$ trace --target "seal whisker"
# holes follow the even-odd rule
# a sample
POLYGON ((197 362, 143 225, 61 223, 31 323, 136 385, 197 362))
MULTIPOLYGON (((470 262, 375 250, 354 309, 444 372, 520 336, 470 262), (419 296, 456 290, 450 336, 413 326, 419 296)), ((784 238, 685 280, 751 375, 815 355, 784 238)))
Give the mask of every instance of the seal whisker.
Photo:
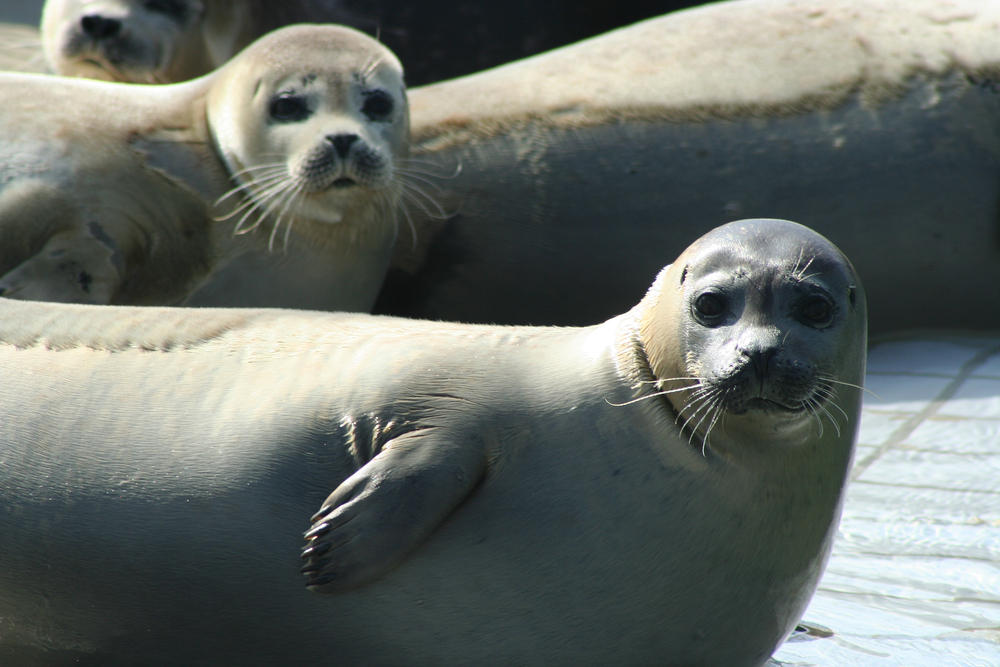
POLYGON ((413 176, 400 174, 399 182, 402 188, 401 193, 404 200, 412 202, 422 210, 425 215, 437 219, 446 219, 450 216, 438 202, 436 199, 417 185, 406 180, 413 176))
POLYGON ((411 234, 411 248, 416 249, 418 238, 416 227, 406 207, 398 205, 398 200, 391 192, 385 192, 380 194, 377 201, 379 206, 383 212, 383 217, 391 217, 394 227, 395 233, 398 239, 399 231, 400 212, 406 221, 409 230, 411 234))
POLYGON ((719 391, 716 387, 709 394, 700 398, 698 402, 698 407, 690 414, 681 427, 682 433, 685 429, 689 431, 688 445, 693 447, 693 438, 696 433, 698 428, 703 422, 706 416, 711 413, 711 408, 718 396, 719 391), (699 414, 702 415, 692 427, 692 423, 699 414))
POLYGON ((831 377, 820 376, 816 379, 826 382, 846 386, 857 389, 872 395, 874 397, 881 400, 881 397, 875 392, 864 386, 831 378, 831 377))
POLYGON ((817 404, 817 408, 825 414, 828 418, 833 426, 836 433, 839 438, 841 433, 839 424, 832 413, 829 412, 823 404, 817 404))
POLYGON ((657 391, 647 395, 634 398, 621 403, 614 403, 605 397, 605 402, 612 406, 621 407, 629 405, 653 398, 691 389, 700 386, 696 384, 686 387, 681 387, 673 389, 657 391))
MULTIPOLYGON (((678 412, 676 422, 685 411, 694 406, 694 410, 686 417, 681 427, 682 431, 689 426, 694 418, 710 405, 715 396, 721 391, 717 386, 710 386, 693 392, 695 395, 678 412)), ((689 444, 691 444, 694 430, 692 430, 689 439, 689 444)))
POLYGON ((825 399, 825 402, 843 415, 846 419, 850 419, 842 407, 835 402, 836 393, 828 390, 824 393, 818 390, 817 390, 818 394, 825 399))
POLYGON ((253 200, 253 204, 247 209, 234 228, 234 235, 242 234, 251 232, 259 227, 274 204, 274 200, 279 197, 288 188, 288 182, 283 180, 269 187, 263 193, 258 193, 253 200), (243 224, 251 215, 259 211, 260 213, 255 222, 248 227, 244 228, 243 224))
MULTIPOLYGON (((213 204, 217 206, 227 199, 237 193, 244 192, 247 196, 246 201, 232 213, 226 217, 231 217, 243 207, 253 200, 254 188, 262 189, 287 176, 283 167, 272 173, 265 174, 251 180, 246 183, 242 183, 229 190, 217 199, 213 204)), ((224 216, 221 220, 227 219, 224 216)))
MULTIPOLYGON (((268 244, 268 252, 274 252, 274 241, 287 212, 298 196, 304 188, 304 184, 301 180, 291 184, 282 197, 284 197, 284 204, 275 219, 269 239, 268 244)), ((287 251, 289 235, 294 224, 294 219, 289 219, 285 226, 286 230, 283 239, 282 249, 287 251)), ((264 215, 269 214, 266 211, 264 215)))
POLYGON ((239 181, 239 177, 248 174, 259 171, 277 168, 283 170, 286 166, 284 162, 276 161, 277 162, 249 166, 242 169, 231 174, 231 179, 235 181, 239 181))
MULTIPOLYGON (((296 196, 304 186, 301 180, 289 180, 285 185, 282 191, 272 198, 271 204, 261 213, 258 224, 267 219, 273 217, 274 220, 268 242, 268 252, 274 252, 274 244, 277 234, 285 215, 296 196), (278 207, 282 207, 276 216, 271 215, 278 207)), ((290 231, 291 226, 291 221, 287 226, 290 231)))
POLYGON ((398 167, 396 169, 396 173, 421 182, 439 192, 441 192, 441 187, 433 181, 430 175, 415 170, 398 167))
POLYGON ((718 421, 720 417, 725 411, 723 405, 730 389, 726 389, 718 398, 714 403, 711 409, 713 416, 703 436, 703 442, 701 450, 702 456, 707 458, 707 444, 711 433, 718 421))
POLYGON ((824 431, 822 420, 816 408, 816 400, 810 397, 803 400, 802 404, 812 415, 815 418, 818 425, 818 437, 822 438, 824 431))

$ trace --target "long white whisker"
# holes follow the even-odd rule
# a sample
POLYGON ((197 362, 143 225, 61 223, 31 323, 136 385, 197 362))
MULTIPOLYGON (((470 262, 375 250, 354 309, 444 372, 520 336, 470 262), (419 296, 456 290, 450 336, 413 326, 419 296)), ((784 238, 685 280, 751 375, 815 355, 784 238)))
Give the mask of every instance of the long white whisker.
POLYGON ((610 405, 617 407, 622 407, 660 396, 662 396, 699 387, 700 385, 697 384, 689 386, 666 390, 657 391, 647 395, 638 397, 621 403, 615 403, 605 398, 605 401, 610 405))
POLYGON ((256 193, 281 180, 287 177, 285 170, 281 169, 273 173, 263 175, 245 184, 239 185, 229 190, 215 201, 216 205, 220 204, 227 199, 235 194, 242 192, 246 194, 248 200, 252 200, 256 193))

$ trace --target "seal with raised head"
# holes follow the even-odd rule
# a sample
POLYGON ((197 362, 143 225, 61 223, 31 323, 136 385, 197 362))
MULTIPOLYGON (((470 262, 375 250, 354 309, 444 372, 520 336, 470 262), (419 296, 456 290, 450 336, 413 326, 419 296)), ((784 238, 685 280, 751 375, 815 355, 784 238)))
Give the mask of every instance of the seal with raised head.
POLYGON ((395 241, 402 182, 398 170, 408 146, 408 110, 400 63, 385 47, 357 31, 339 26, 303 25, 284 28, 261 38, 220 70, 189 82, 158 87, 22 74, 0 74, 0 92, 8 101, 0 113, 0 293, 22 299, 166 305, 179 302, 198 289, 192 304, 284 306, 368 310, 379 288, 395 241))
POLYGON ((625 309, 663 259, 680 251, 685 241, 706 231, 704 223, 764 215, 802 220, 835 242, 854 261, 870 293, 873 331, 925 326, 1000 327, 1000 245, 996 244, 1000 172, 1000 3, 977 0, 880 0, 743 0, 715 3, 650 20, 564 48, 467 77, 410 90, 414 157, 439 162, 437 189, 424 187, 429 212, 455 214, 444 222, 416 212, 417 250, 404 234, 375 312, 404 316, 498 323, 579 324, 599 321, 625 309), (953 298, 957 284, 968 299, 953 298))
POLYGON ((205 74, 223 64, 241 49, 262 35, 286 24, 303 21, 341 23, 351 14, 341 9, 337 0, 288 0, 281 2, 261 0, 76 0, 46 0, 42 13, 41 30, 45 57, 53 71, 61 75, 141 83, 168 83, 186 80, 205 74))
POLYGON ((106 307, 0 301, 0 411, 0 658, 134 663, 207 664, 278 661, 401 664, 761 664, 796 622, 820 576, 834 533, 858 421, 866 342, 865 296, 849 263, 827 240, 793 222, 754 219, 730 224, 705 235, 660 274, 642 302, 623 315, 589 328, 492 327, 335 313, 106 307))

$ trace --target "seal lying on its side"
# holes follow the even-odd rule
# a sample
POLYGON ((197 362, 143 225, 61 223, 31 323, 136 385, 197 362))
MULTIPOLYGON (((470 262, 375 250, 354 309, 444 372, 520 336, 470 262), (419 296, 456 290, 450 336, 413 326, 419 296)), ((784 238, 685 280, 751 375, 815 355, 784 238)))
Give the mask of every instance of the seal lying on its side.
POLYGON ((601 325, 578 329, 474 326, 339 314, 277 311, 100 308, 0 301, 0 411, 0 656, 173 664, 254 662, 424 664, 760 664, 796 622, 818 580, 833 537, 857 424, 866 344, 865 296, 848 262, 828 241, 793 222, 757 220, 729 224, 701 238, 661 275, 638 307, 601 325), (319 509, 304 552, 307 584, 339 595, 313 595, 301 586, 297 551, 310 514, 319 509))
POLYGON ((53 71, 62 75, 141 83, 170 83, 190 79, 207 73, 223 64, 241 49, 263 34, 287 24, 301 21, 342 23, 351 14, 340 9, 338 0, 239 0, 171 0, 151 2, 146 0, 46 0, 42 14, 41 29, 45 57, 53 71))
POLYGON ((219 274, 191 301, 198 304, 284 306, 368 310, 377 293, 395 241, 397 204, 402 187, 397 169, 408 148, 408 113, 401 68, 394 56, 374 39, 339 25, 287 27, 261 38, 223 68, 192 82, 163 86, 130 85, 23 74, 0 74, 0 96, 9 101, 0 111, 0 291, 6 296, 27 299, 100 303, 173 304, 186 297, 212 273, 219 274), (261 230, 234 237, 233 228, 244 231, 261 230), (224 284, 239 282, 235 293, 224 284))
POLYGON ((418 223, 418 253, 404 233, 376 312, 405 316, 505 323, 576 324, 598 321, 624 309, 667 254, 679 252, 686 240, 706 231, 705 221, 767 215, 802 220, 843 248, 867 282, 875 330, 923 326, 1000 327, 1000 245, 996 242, 1000 171, 1000 2, 920 0, 752 0, 718 3, 654 19, 565 48, 479 74, 410 91, 414 154, 441 162, 439 190, 424 189, 453 219, 418 223), (956 284, 967 298, 955 299, 956 284))

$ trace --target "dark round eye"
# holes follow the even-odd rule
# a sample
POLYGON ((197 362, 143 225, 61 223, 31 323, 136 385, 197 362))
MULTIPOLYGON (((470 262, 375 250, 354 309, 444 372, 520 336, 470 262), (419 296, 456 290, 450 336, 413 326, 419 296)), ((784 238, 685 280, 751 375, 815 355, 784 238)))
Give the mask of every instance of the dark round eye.
POLYGON ((303 96, 291 93, 280 93, 270 99, 269 106, 269 114, 274 119, 283 122, 293 122, 302 120, 310 115, 310 112, 306 100, 303 96))
POLYGON ((384 120, 393 112, 394 104, 392 97, 385 90, 375 90, 370 92, 365 93, 365 98, 362 107, 362 112, 372 120, 384 120))
POLYGON ((716 292, 705 292, 697 296, 694 302, 694 307, 696 316, 703 324, 710 325, 717 324, 727 310, 727 301, 724 295, 716 292))
POLYGON ((815 295, 807 298, 800 303, 797 308, 799 320, 806 324, 815 327, 822 327, 830 324, 833 318, 834 310, 832 302, 824 296, 815 295))

